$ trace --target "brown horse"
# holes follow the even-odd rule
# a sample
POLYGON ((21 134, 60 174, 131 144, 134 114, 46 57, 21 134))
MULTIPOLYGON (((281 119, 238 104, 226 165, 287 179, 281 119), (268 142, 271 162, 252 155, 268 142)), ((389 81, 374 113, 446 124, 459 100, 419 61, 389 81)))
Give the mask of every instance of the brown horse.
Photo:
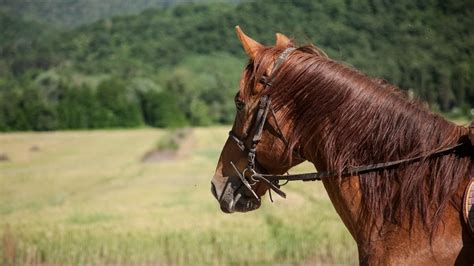
MULTIPOLYGON (((431 153, 466 140, 468 132, 466 127, 456 125, 431 112, 422 104, 406 96, 404 92, 383 80, 370 78, 355 70, 329 58, 319 49, 311 45, 288 50, 295 44, 282 34, 277 34, 276 46, 265 47, 247 36, 237 26, 237 34, 250 60, 242 75, 239 91, 235 98, 237 112, 230 136, 222 151, 212 183, 212 192, 219 202, 222 211, 229 213, 236 211, 243 212, 257 209, 260 205, 259 198, 265 194, 269 187, 267 183, 243 180, 237 172, 244 172, 243 178, 249 177, 244 170, 249 164, 248 149, 256 148, 256 168, 263 173, 281 174, 305 160, 310 161, 320 171, 331 170, 341 173, 348 167, 399 160, 431 153), (257 134, 258 114, 263 95, 269 96, 272 112, 262 124, 261 134, 257 134), (288 53, 282 62, 277 62, 282 52, 288 53), (258 135, 258 145, 252 145, 254 135, 258 135)), ((470 236, 461 214, 462 199, 472 166, 472 150, 468 146, 442 156, 426 157, 421 160, 382 170, 347 177, 323 178, 323 183, 336 210, 358 245, 360 264, 434 265, 461 264, 473 265, 474 261, 474 239, 470 236)))

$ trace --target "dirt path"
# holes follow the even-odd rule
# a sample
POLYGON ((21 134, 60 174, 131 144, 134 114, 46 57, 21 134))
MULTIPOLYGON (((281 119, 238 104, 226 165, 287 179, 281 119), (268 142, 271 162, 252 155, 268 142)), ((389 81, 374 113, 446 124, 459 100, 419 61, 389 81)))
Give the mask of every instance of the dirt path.
POLYGON ((185 134, 180 140, 174 140, 178 142, 179 148, 176 150, 167 149, 163 150, 156 149, 156 148, 145 153, 141 160, 142 162, 149 163, 154 163, 163 161, 174 160, 181 160, 187 158, 191 153, 195 146, 195 138, 193 133, 193 129, 185 129, 185 131, 177 134, 185 134))

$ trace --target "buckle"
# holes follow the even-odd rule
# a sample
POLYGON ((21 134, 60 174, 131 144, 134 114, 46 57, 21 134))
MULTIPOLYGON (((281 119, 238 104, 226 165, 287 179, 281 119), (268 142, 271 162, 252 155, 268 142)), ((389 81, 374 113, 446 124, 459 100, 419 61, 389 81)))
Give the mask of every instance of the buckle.
POLYGON ((231 161, 230 163, 235 171, 239 177, 241 181, 245 186, 251 193, 253 197, 259 201, 260 201, 260 199, 252 188, 248 181, 244 176, 245 173, 247 169, 247 167, 241 174, 238 170, 234 163, 231 161))

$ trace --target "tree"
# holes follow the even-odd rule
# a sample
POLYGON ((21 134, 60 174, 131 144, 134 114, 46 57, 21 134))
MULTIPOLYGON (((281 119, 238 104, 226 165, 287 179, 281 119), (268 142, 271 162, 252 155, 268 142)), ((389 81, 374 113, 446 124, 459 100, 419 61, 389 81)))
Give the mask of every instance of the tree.
POLYGON ((104 123, 103 125, 107 127, 132 127, 141 125, 143 121, 136 96, 131 90, 127 90, 125 83, 119 79, 115 78, 110 78, 100 83, 97 89, 97 96, 101 107, 99 113, 104 123))

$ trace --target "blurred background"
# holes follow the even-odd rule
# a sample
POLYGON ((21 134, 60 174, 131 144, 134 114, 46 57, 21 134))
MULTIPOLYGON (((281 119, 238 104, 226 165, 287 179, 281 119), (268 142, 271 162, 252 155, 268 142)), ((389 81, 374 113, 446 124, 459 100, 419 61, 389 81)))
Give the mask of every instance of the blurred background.
MULTIPOLYGON (((210 180, 235 113, 232 99, 237 90, 241 73, 247 61, 234 32, 235 25, 240 25, 247 34, 264 44, 273 45, 276 31, 293 38, 300 44, 313 43, 323 49, 330 57, 357 68, 371 76, 384 78, 426 102, 431 109, 458 123, 464 124, 474 118, 474 2, 470 0, 406 0, 394 1, 372 0, 225 1, 137 0, 0 0, 0 159, 0 265, 78 265, 89 264, 156 265, 295 264, 304 265, 327 264, 358 264, 355 244, 335 212, 320 183, 294 183, 287 187, 288 199, 264 203, 261 209, 253 213, 224 215, 210 193, 210 180)), ((303 164, 291 172, 313 170, 311 165, 303 164)))

